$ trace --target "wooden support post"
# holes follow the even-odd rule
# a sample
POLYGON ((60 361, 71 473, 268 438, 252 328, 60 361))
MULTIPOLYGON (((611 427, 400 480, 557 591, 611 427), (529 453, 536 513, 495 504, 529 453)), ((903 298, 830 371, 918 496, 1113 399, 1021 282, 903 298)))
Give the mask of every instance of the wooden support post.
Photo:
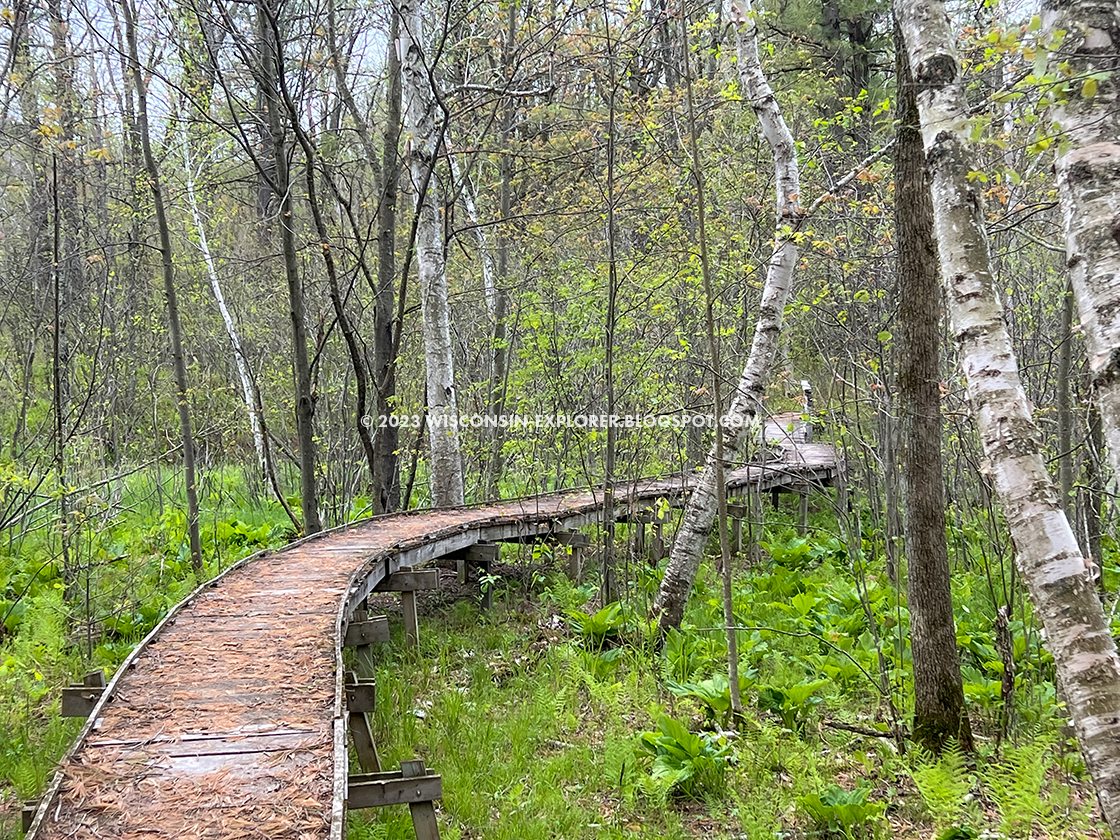
POLYGON ((407 645, 411 647, 419 647, 419 636, 418 617, 416 605, 416 591, 402 591, 401 596, 401 604, 405 628, 407 645))
POLYGON ((577 531, 560 531, 547 535, 560 546, 566 546, 569 550, 568 575, 573 582, 577 584, 581 582, 586 549, 590 546, 590 537, 577 531))
POLYGON ((372 619, 362 620, 353 620, 348 623, 344 639, 344 646, 358 648, 360 653, 361 648, 370 646, 375 643, 383 643, 389 640, 389 629, 387 616, 378 616, 372 619))
POLYGON ((371 772, 381 772, 381 763, 367 712, 374 711, 375 695, 373 681, 362 681, 352 672, 347 672, 345 676, 348 717, 348 728, 358 761, 362 769, 371 772))
MULTIPOLYGON (((354 644, 354 651, 358 669, 363 675, 371 676, 374 671, 374 661, 372 644, 354 644)), ((350 623, 358 623, 366 621, 369 613, 367 608, 356 608, 350 618, 350 623)), ((344 646, 346 646, 346 640, 344 636, 344 646)))
POLYGON ((751 513, 748 496, 748 504, 735 503, 727 505, 728 514, 730 519, 732 547, 733 552, 738 555, 743 555, 743 525, 744 519, 748 519, 748 530, 749 528, 749 518, 751 513))
POLYGON ((103 693, 106 685, 106 678, 103 670, 98 670, 86 674, 81 683, 75 683, 63 688, 60 715, 64 717, 88 717, 103 693))
POLYGON ((808 527, 808 519, 809 509, 808 505, 809 499, 809 494, 807 490, 800 494, 798 534, 805 537, 808 527))
POLYGON ((761 551, 760 542, 763 530, 763 505, 760 485, 756 484, 748 487, 748 537, 750 544, 750 563, 756 567, 761 561, 761 551))
MULTIPOLYGON (((439 833, 434 806, 430 798, 428 801, 410 802, 409 805, 417 840, 439 840, 439 833)), ((401 770, 402 779, 408 780, 426 776, 427 772, 423 760, 402 761, 401 770)))
MULTIPOLYGON (((348 782, 347 808, 358 809, 427 802, 442 798, 442 781, 440 776, 428 774, 422 762, 402 762, 402 770, 350 775, 348 782), (420 773, 406 776, 404 766, 419 763, 420 773)), ((418 840, 434 836, 430 834, 418 835, 418 840)))
POLYGON ((450 558, 455 559, 460 583, 465 584, 469 577, 469 570, 472 565, 479 569, 481 605, 482 610, 488 610, 492 607, 493 599, 492 588, 482 584, 482 578, 489 575, 493 564, 499 557, 499 546, 494 543, 478 543, 444 556, 450 558))
POLYGON ((376 705, 376 691, 374 679, 359 679, 356 673, 348 670, 345 675, 345 692, 348 711, 365 713, 375 711, 376 705))
POLYGON ((578 585, 581 581, 583 566, 583 548, 573 544, 569 549, 568 575, 572 582, 578 585))
POLYGON ((439 569, 423 569, 421 570, 401 570, 386 577, 376 585, 375 591, 383 592, 428 591, 439 589, 439 569))
POLYGON ((28 801, 23 804, 21 811, 21 818, 22 830, 25 834, 30 828, 38 808, 39 801, 28 801))
POLYGON ((657 565, 665 556, 665 548, 663 532, 663 523, 660 521, 654 521, 653 526, 652 555, 652 564, 657 565))
POLYGON ((481 600, 481 609, 488 612, 493 606, 493 582, 489 579, 491 575, 491 560, 483 560, 478 563, 481 600))
POLYGON ((635 519, 636 530, 635 535, 635 558, 640 561, 645 556, 646 544, 646 524, 650 519, 643 510, 635 519))

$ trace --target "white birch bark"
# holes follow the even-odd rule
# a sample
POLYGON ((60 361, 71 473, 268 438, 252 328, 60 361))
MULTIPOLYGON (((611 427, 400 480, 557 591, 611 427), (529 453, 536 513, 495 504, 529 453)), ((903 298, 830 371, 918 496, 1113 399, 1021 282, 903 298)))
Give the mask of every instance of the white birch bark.
POLYGON ((1067 266, 1079 311, 1096 395, 1099 400, 1109 462, 1115 475, 1120 475, 1120 100, 1120 14, 1115 3, 1096 0, 1049 0, 1044 5, 1044 31, 1052 37, 1058 29, 1067 32, 1051 63, 1066 62, 1074 73, 1068 97, 1055 108, 1055 115, 1068 145, 1055 164, 1066 242, 1067 266))
POLYGON ((231 345, 241 386, 243 399, 249 418, 255 449, 262 475, 266 469, 263 434, 254 396, 253 386, 236 324, 226 304, 215 263, 208 242, 206 231, 197 202, 188 136, 184 125, 182 133, 186 193, 193 221, 199 237, 198 246, 206 265, 212 291, 231 345))
MULTIPOLYGON (((728 424, 723 443, 723 467, 726 472, 738 457, 760 411, 762 397, 777 350, 785 309, 798 256, 797 245, 787 229, 800 225, 799 174, 794 141, 776 99, 762 71, 758 50, 758 32, 750 0, 736 0, 731 7, 731 18, 736 26, 738 66, 743 94, 757 116, 773 154, 776 172, 778 232, 768 269, 750 353, 726 414, 728 424)), ((690 497, 653 610, 662 630, 679 627, 717 511, 717 461, 714 447, 690 497)))
POLYGON ((440 217, 438 180, 434 170, 441 137, 440 122, 424 41, 422 0, 403 0, 399 7, 401 19, 402 99, 407 156, 419 219, 416 246, 422 313, 422 330, 426 370, 427 412, 430 452, 432 504, 437 507, 461 505, 465 499, 457 422, 458 416, 454 379, 447 278, 440 217))
POLYGON ((482 278, 484 298, 489 315, 494 318, 496 308, 496 290, 493 261, 489 251, 485 232, 479 221, 479 217, 476 200, 471 191, 471 185, 463 180, 459 167, 454 155, 449 155, 449 159, 452 176, 456 183, 462 184, 462 190, 463 200, 469 222, 473 225, 475 236, 479 249, 482 261, 482 278))
POLYGON ((1017 562, 1045 628, 1047 646, 1052 653, 1087 765, 1095 782, 1104 815, 1115 832, 1120 828, 1120 660, 1086 565, 1043 461, 1041 436, 1033 421, 992 274, 981 199, 966 176, 978 166, 968 142, 967 108, 954 44, 955 38, 941 0, 907 0, 896 8, 917 85, 924 146, 931 177, 937 241, 952 330, 990 472, 1017 550, 1017 562))

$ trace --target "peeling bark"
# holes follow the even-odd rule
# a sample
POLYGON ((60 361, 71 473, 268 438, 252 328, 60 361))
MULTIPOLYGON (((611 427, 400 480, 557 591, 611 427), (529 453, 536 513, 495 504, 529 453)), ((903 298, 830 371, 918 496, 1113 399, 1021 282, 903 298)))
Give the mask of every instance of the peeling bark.
POLYGON ((1046 0, 1043 17, 1045 30, 1051 37, 1057 29, 1067 33, 1051 59, 1068 63, 1074 74, 1068 97, 1055 108, 1055 116, 1069 145, 1055 163, 1066 240, 1067 264, 1081 320, 1094 388, 1101 407, 1101 415, 1109 462, 1114 472, 1120 475, 1120 101, 1120 15, 1113 0, 1046 0), (1110 74, 1100 80, 1094 92, 1084 84, 1095 74, 1110 74))
POLYGON ((198 247, 203 256, 213 295, 230 343, 242 391, 243 400, 249 419, 254 445, 262 475, 267 473, 264 439, 260 417, 257 411, 252 380, 236 323, 226 303, 215 262, 210 249, 206 230, 197 200, 190 154, 190 142, 185 126, 182 133, 184 160, 184 178, 187 201, 198 236, 198 247))
POLYGON ((422 0, 406 0, 400 3, 402 71, 402 101, 408 160, 419 219, 416 246, 421 301, 423 342, 426 368, 427 410, 430 450, 432 505, 438 507, 461 505, 465 498, 457 421, 458 416, 450 328, 449 294, 439 206, 439 186, 434 171, 443 133, 424 42, 422 0))
POLYGON ((1017 562, 1042 622, 1087 765, 1095 782, 1104 815, 1115 832, 1120 828, 1120 660, 1088 570, 1044 463, 1042 438, 1033 420, 1019 374, 1017 361, 1004 321, 1004 313, 992 273, 981 199, 967 177, 977 163, 968 141, 967 107, 953 46, 955 39, 941 0, 910 0, 896 9, 917 83, 924 146, 931 176, 936 235, 951 326, 990 473, 1017 550, 1017 562))
POLYGON ((713 447, 688 504, 653 608, 662 631, 679 626, 718 508, 717 477, 738 458, 759 409, 777 347, 798 254, 796 242, 781 227, 800 224, 799 175, 795 144, 776 99, 762 71, 758 50, 758 32, 750 0, 733 3, 731 16, 736 26, 738 65, 743 91, 760 123, 773 154, 777 187, 777 212, 779 229, 766 277, 751 350, 727 412, 727 426, 720 461, 713 447))

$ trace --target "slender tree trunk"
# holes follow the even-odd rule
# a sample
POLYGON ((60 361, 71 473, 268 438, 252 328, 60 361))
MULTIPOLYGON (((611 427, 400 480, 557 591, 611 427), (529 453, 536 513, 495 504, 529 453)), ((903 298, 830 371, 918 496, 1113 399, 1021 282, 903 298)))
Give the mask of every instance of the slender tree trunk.
MULTIPOLYGON (((1085 481, 1087 486, 1085 496, 1086 541, 1088 546, 1089 558, 1094 563, 1094 571, 1099 573, 1103 564, 1103 555, 1101 527, 1101 509, 1104 495, 1103 440, 1103 431, 1099 412, 1095 406, 1090 406, 1088 414, 1088 438, 1085 459, 1085 481)), ((1098 581, 1098 585, 1103 588, 1103 574, 1098 581)))
POLYGON ((185 129, 182 133, 184 156, 184 178, 188 205, 199 239, 198 246, 205 262, 212 292, 231 346, 241 387, 243 401, 247 412, 259 467, 264 475, 266 470, 265 447, 260 416, 257 410, 252 380, 236 323, 226 303, 215 262, 211 252, 204 222, 201 215, 196 195, 189 138, 185 129))
MULTIPOLYGON (((510 349, 507 322, 509 311, 509 229, 506 223, 511 216, 512 164, 510 148, 516 112, 512 97, 508 97, 502 114, 502 151, 500 159, 500 185, 499 202, 500 222, 497 238, 497 274, 493 312, 494 324, 490 388, 489 412, 492 417, 500 417, 504 411, 510 349)), ((490 454, 486 472, 486 494, 488 498, 497 498, 505 461, 503 452, 504 430, 499 423, 491 429, 490 454)), ((508 0, 507 36, 502 55, 504 82, 508 85, 512 83, 513 57, 517 28, 517 16, 518 2, 508 0)))
POLYGON ((322 530, 318 507, 317 478, 317 462, 314 432, 314 400, 308 349, 308 337, 303 287, 299 272, 298 257, 296 248, 287 143, 281 117, 282 109, 277 90, 277 68, 282 60, 282 44, 276 39, 268 21, 275 16, 275 10, 268 6, 269 0, 258 0, 257 13, 258 39, 262 50, 261 71, 261 94, 266 107, 274 178, 279 201, 279 216, 281 241, 288 292, 293 345, 293 364, 296 393, 296 419, 300 466, 302 515, 306 535, 322 530))
MULTIPOLYGON (((293 130, 304 156, 307 197, 328 279, 329 292, 336 319, 343 337, 355 376, 356 406, 356 429, 366 458, 371 479, 376 472, 377 463, 367 417, 369 376, 358 337, 345 308, 328 230, 317 196, 315 165, 317 154, 316 147, 299 122, 299 111, 288 86, 283 62, 278 62, 276 79, 293 130)), ((276 20, 270 17, 268 23, 278 44, 280 35, 276 20)))
MULTIPOLYGON (((714 312, 715 293, 712 285, 706 226, 706 192, 698 145, 698 133, 693 96, 691 52, 686 11, 682 3, 679 10, 682 35, 683 57, 682 67, 686 92, 692 176, 696 187, 701 270, 705 299, 705 322, 712 367, 712 396, 718 412, 722 404, 722 375, 720 345, 717 334, 714 312)), ((738 632, 734 614, 732 557, 727 526, 728 519, 726 481, 724 470, 724 428, 717 423, 715 431, 714 457, 717 504, 717 522, 721 556, 721 576, 723 608, 728 657, 729 693, 732 711, 736 716, 743 713, 739 681, 737 640, 738 632)))
MULTIPOLYGON (((399 11, 395 6, 391 12, 390 37, 387 64, 386 116, 383 143, 381 198, 378 219, 378 267, 373 339, 375 396, 378 415, 386 417, 393 412, 395 392, 394 337, 394 306, 396 275, 396 209, 400 177, 401 87, 401 63, 399 50, 400 18, 399 11)), ((378 431, 375 444, 378 472, 374 482, 374 491, 379 497, 383 511, 391 511, 400 507, 401 495, 398 452, 400 447, 399 428, 387 424, 378 431)))
POLYGON ((56 157, 52 157, 52 215, 53 265, 51 274, 53 311, 52 332, 52 386, 55 451, 55 463, 58 485, 61 491, 59 500, 60 538, 66 601, 72 601, 76 593, 76 570, 72 567, 69 543, 69 496, 67 492, 66 461, 65 408, 63 361, 61 343, 63 312, 61 298, 62 252, 61 217, 59 181, 56 157))
POLYGON ((968 109, 948 17, 941 0, 910 0, 896 9, 916 81, 926 159, 931 171, 936 237, 952 330, 990 473, 1016 548, 1018 565, 1042 622, 1086 762, 1095 783, 1104 816, 1114 831, 1120 831, 1120 664, 1108 622, 1042 457, 1042 442, 1020 380, 1017 361, 1005 324, 1003 310, 991 268, 982 202, 967 175, 979 167, 968 141, 968 109))
MULTIPOLYGON (((611 23, 605 0, 603 10, 609 73, 609 112, 606 149, 607 159, 607 170, 606 174, 608 271, 607 282, 607 310, 604 328, 606 381, 606 412, 609 418, 616 413, 614 371, 617 307, 616 211, 615 200, 616 113, 617 81, 615 71, 615 56, 611 38, 611 23)), ((617 430, 614 423, 608 423, 604 456, 602 527, 604 541, 601 567, 602 581, 602 602, 606 604, 618 600, 617 573, 615 555, 615 532, 614 491, 617 430)))
POLYGON ((1073 298, 1067 289, 1062 295, 1061 304, 1061 324, 1059 334, 1060 343, 1058 356, 1057 385, 1057 448, 1060 500, 1067 517, 1072 519, 1071 512, 1071 503, 1073 487, 1073 467, 1072 434, 1073 415, 1071 401, 1072 343, 1073 298))
POLYGON ((896 29, 896 77, 898 81, 899 124, 895 155, 895 214, 900 292, 898 353, 899 357, 898 387, 901 422, 901 481, 904 500, 904 527, 908 575, 908 598, 915 693, 914 740, 938 754, 948 739, 955 739, 965 750, 972 750, 972 735, 964 700, 953 610, 944 507, 939 381, 941 299, 933 233, 933 208, 927 176, 913 79, 900 32, 896 29))
POLYGON ((199 516, 194 446, 185 361, 182 344, 182 332, 175 286, 175 274, 170 233, 163 196, 159 169, 151 145, 146 86, 139 60, 134 10, 131 0, 121 0, 131 71, 137 95, 137 128, 148 181, 152 193, 159 239, 164 291, 168 317, 172 354, 172 361, 176 386, 188 510, 187 526, 192 566, 197 574, 202 572, 203 564, 199 531, 199 516))
POLYGON ((1116 197, 1120 189, 1120 19, 1114 3, 1095 0, 1045 0, 1043 14, 1045 29, 1051 35, 1060 29, 1066 33, 1052 60, 1068 65, 1072 88, 1054 112, 1068 145, 1055 164, 1066 240, 1067 266, 1080 317, 1112 472, 1120 476, 1120 217, 1116 197))
POLYGON ((420 288, 428 409, 432 503, 436 507, 458 506, 464 502, 464 485, 459 441, 457 400, 451 342, 449 294, 440 211, 438 179, 434 173, 442 140, 442 121, 437 115, 438 107, 423 32, 423 0, 404 0, 400 5, 403 45, 402 79, 404 122, 409 144, 409 160, 419 222, 417 234, 417 257, 420 288))
MULTIPOLYGON (((777 186, 777 212, 779 229, 767 273, 751 350, 727 414, 728 427, 720 453, 712 450, 690 498, 653 608, 663 632, 671 627, 679 627, 718 508, 718 477, 739 455, 759 410, 771 366, 775 357, 797 257, 797 244, 782 227, 797 227, 801 214, 799 203, 799 176, 794 141, 760 65, 756 21, 750 0, 733 4, 732 15, 736 28, 739 70, 745 94, 760 122, 774 157, 777 186)), ((717 416, 723 407, 716 405, 717 416)))

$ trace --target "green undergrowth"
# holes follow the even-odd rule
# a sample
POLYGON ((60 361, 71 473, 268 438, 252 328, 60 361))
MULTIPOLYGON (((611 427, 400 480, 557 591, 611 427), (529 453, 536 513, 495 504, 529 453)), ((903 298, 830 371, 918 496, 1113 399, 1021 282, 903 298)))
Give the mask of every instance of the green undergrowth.
MULTIPOLYGON (((655 569, 632 570, 624 603, 602 608, 591 585, 576 588, 556 572, 540 576, 529 597, 520 582, 497 590, 494 612, 481 616, 471 601, 424 619, 420 651, 408 651, 397 641, 378 650, 376 733, 386 768, 417 756, 443 777, 444 799, 437 807, 444 838, 624 837, 817 838, 1078 838, 1102 832, 1085 768, 1061 725, 1064 713, 1052 690, 1053 669, 1028 610, 1017 609, 1011 629, 1018 663, 1012 718, 1003 736, 1000 656, 994 649, 994 591, 974 569, 956 568, 958 634, 978 751, 966 756, 953 746, 941 759, 888 735, 893 726, 908 728, 912 690, 908 606, 887 575, 871 528, 857 541, 819 529, 801 537, 779 511, 762 560, 751 569, 739 558, 734 593, 744 717, 732 716, 718 580, 710 569, 701 573, 681 627, 659 643, 645 615, 661 574, 655 569)), ((411 838, 409 811, 403 807, 351 814, 350 838, 411 838)))

